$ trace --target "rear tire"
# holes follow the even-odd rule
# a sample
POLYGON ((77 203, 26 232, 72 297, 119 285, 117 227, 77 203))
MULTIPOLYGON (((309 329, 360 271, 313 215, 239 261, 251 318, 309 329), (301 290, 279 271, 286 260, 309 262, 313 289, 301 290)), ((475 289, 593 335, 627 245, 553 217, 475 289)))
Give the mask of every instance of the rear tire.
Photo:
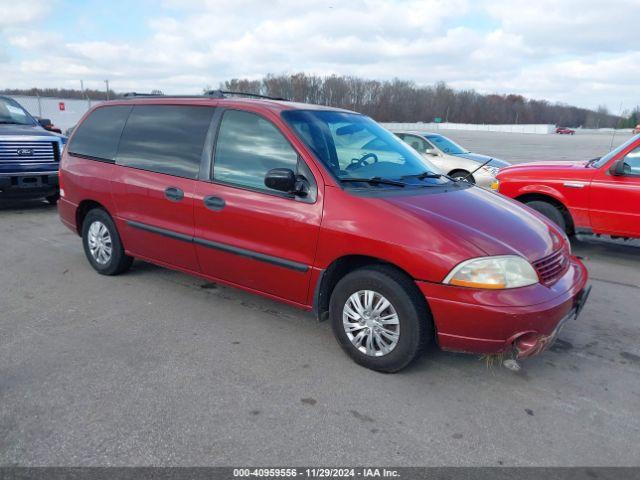
POLYGON ((98 208, 94 208, 88 212, 84 219, 82 226, 82 237, 84 250, 88 260, 92 267, 99 273, 105 275, 117 275, 128 270, 133 262, 133 257, 126 255, 123 247, 115 224, 109 215, 105 210, 98 208))
POLYGON ((421 355, 427 343, 433 336, 433 327, 432 318, 424 298, 411 278, 391 267, 382 265, 361 268, 347 274, 336 285, 331 296, 329 311, 333 332, 342 349, 357 363, 369 369, 387 373, 396 372, 404 368, 421 355), (362 299, 361 315, 353 307, 352 299, 357 295, 357 299, 362 299), (380 299, 386 300, 390 306, 379 310, 374 307, 385 304, 380 299), (367 294, 363 292, 371 292, 368 308, 366 304, 367 294))
POLYGON ((534 200, 536 201, 531 201, 524 203, 529 207, 535 210, 543 215, 552 221, 560 228, 565 232, 567 232, 567 226, 566 221, 563 214, 559 208, 552 204, 545 201, 534 200))

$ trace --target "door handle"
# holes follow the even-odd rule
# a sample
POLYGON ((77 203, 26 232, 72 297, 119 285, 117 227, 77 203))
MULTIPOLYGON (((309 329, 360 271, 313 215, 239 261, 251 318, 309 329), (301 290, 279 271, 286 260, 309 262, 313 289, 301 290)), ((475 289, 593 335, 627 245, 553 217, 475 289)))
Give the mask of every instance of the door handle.
POLYGON ((226 204, 223 198, 212 196, 206 196, 203 201, 206 207, 211 210, 216 211, 221 211, 225 206, 226 204))
POLYGON ((177 202, 181 201, 184 197, 184 191, 176 187, 169 187, 165 189, 164 193, 166 198, 171 201, 177 202))

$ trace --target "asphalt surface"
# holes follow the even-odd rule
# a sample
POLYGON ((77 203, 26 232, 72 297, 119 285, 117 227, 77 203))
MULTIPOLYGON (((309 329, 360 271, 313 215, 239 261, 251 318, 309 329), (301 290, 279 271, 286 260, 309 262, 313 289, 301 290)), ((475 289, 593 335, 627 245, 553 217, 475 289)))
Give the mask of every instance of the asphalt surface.
POLYGON ((338 347, 327 323, 317 324, 311 315, 275 302, 141 262, 125 275, 109 278, 95 274, 84 257, 80 240, 60 224, 55 209, 40 202, 0 204, 0 465, 334 465, 427 465, 528 465, 567 466, 640 465, 640 315, 640 242, 630 244, 577 239, 573 250, 584 257, 592 277, 593 293, 580 318, 566 325, 553 349, 524 363, 518 374, 497 366, 489 367, 479 357, 441 352, 433 348, 411 368, 391 376, 357 367, 338 347))
POLYGON ((611 133, 578 133, 574 135, 560 135, 556 134, 548 135, 452 130, 443 130, 438 132, 452 139, 464 147, 476 153, 480 153, 492 156, 514 163, 520 163, 534 161, 565 160, 586 160, 606 154, 612 147, 614 148, 630 138, 630 134, 616 133, 614 137, 611 133))

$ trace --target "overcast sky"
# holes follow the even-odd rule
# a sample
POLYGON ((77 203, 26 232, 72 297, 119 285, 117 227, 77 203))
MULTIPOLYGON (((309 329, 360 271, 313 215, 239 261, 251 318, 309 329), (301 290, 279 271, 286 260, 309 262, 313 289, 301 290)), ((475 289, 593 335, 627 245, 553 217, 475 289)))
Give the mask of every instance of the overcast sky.
POLYGON ((206 84, 217 88, 219 81, 235 77, 259 78, 268 73, 350 74, 372 79, 402 78, 426 85, 442 80, 455 88, 473 88, 483 93, 517 93, 530 97, 590 107, 606 104, 613 113, 640 105, 640 0, 420 0, 342 0, 338 1, 296 0, 0 0, 0 88, 47 87, 79 87, 82 78, 87 88, 104 88, 103 80, 108 78, 115 91, 149 91, 156 88, 170 93, 200 93, 206 84))

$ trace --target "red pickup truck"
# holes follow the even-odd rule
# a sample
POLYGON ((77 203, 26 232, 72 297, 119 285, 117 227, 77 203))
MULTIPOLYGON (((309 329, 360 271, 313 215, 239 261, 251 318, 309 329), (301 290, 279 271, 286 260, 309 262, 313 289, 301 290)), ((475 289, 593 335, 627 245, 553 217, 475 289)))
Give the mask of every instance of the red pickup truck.
POLYGON ((640 135, 637 135, 604 156, 587 161, 561 161, 537 162, 512 166, 502 169, 498 175, 497 189, 504 195, 518 200, 551 219, 568 233, 591 233, 609 235, 616 237, 631 237, 640 238, 640 135))

